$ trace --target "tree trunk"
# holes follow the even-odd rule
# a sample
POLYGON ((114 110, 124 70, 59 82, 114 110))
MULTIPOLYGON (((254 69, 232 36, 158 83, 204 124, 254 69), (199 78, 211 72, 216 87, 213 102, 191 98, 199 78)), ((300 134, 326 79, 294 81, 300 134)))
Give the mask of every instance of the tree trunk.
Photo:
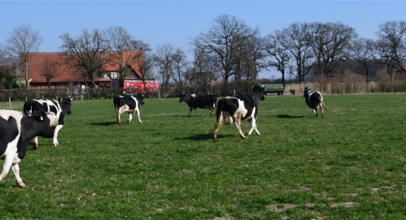
POLYGON ((28 65, 26 61, 25 63, 25 74, 26 82, 26 86, 29 90, 30 86, 29 76, 28 69, 28 65))

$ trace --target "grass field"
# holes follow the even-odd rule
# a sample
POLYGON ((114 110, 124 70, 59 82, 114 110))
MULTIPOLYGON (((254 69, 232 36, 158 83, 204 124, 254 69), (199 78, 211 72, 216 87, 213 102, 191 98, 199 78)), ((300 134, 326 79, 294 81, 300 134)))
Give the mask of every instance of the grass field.
MULTIPOLYGON (((0 184, 1 219, 214 219, 218 220, 237 219, 406 219, 406 94, 372 94, 368 95, 325 95, 324 99, 328 109, 324 118, 315 118, 302 96, 278 96, 268 97, 260 103, 257 124, 262 136, 252 135, 243 141, 234 127, 224 125, 220 128, 217 143, 213 142, 210 132, 215 123, 215 116, 209 116, 210 111, 199 108, 197 117, 188 117, 188 109, 185 103, 179 103, 177 99, 145 99, 141 111, 142 124, 134 117, 132 123, 127 123, 127 114, 122 116, 123 126, 117 124, 112 100, 74 101, 72 105, 72 114, 65 117, 65 126, 59 133, 59 147, 51 147, 52 139, 39 139, 39 149, 35 152, 30 145, 25 159, 20 163, 21 175, 28 189, 18 188, 12 171, 0 184)), ((249 122, 242 122, 243 132, 249 131, 249 122)), ((23 103, 13 103, 13 108, 21 111, 23 103)))

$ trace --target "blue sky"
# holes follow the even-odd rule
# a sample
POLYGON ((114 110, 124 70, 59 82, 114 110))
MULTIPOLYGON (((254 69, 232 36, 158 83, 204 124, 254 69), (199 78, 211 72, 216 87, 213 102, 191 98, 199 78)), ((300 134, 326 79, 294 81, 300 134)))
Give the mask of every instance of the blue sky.
MULTIPOLYGON (((151 1, 133 0, 126 0, 106 1, 102 0, 62 1, 58 0, 50 1, 38 1, 0 0, 1 15, 0 22, 0 44, 4 43, 14 28, 28 24, 34 29, 39 31, 43 40, 40 48, 40 52, 57 52, 62 42, 59 36, 67 32, 74 36, 80 35, 83 28, 91 30, 95 28, 104 29, 117 25, 127 29, 133 36, 151 45, 154 51, 159 45, 168 44, 181 48, 186 52, 190 51, 191 47, 190 43, 199 33, 208 31, 216 17, 226 14, 234 16, 252 27, 258 27, 263 37, 275 30, 284 28, 295 22, 340 22, 354 28, 360 37, 369 38, 374 38, 379 25, 387 21, 400 20, 405 20, 406 1, 389 1, 385 0, 377 1, 358 0, 352 1, 347 0, 335 1, 326 0, 322 1, 264 0, 250 1, 246 0, 232 1, 234 0, 213 1, 205 0, 175 1, 155 0, 151 1)), ((263 72, 260 77, 269 78, 272 74, 279 78, 279 73, 271 72, 263 72)), ((188 52, 190 61, 194 58, 188 52)))

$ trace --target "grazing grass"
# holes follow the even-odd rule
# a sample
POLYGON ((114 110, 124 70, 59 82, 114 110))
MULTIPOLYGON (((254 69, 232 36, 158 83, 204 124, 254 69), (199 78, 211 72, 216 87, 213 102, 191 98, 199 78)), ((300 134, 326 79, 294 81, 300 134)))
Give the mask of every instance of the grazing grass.
MULTIPOLYGON (((243 141, 234 127, 224 125, 220 128, 217 143, 213 143, 210 132, 215 123, 215 116, 209 116, 210 110, 198 109, 198 117, 188 117, 188 109, 185 103, 179 103, 177 99, 145 99, 141 111, 142 124, 134 117, 132 123, 127 123, 127 114, 122 116, 123 126, 117 124, 112 100, 73 101, 72 114, 65 118, 65 125, 59 134, 59 147, 51 147, 52 139, 39 138, 39 150, 34 151, 30 145, 25 159, 20 163, 21 175, 28 188, 18 189, 12 171, 0 184, 0 211, 2 218, 47 219, 287 219, 406 219, 406 137, 406 94, 370 94, 366 95, 325 95, 324 99, 328 109, 324 119, 315 117, 301 96, 280 96, 268 97, 260 103, 257 123, 261 136, 253 134, 243 141)), ((249 122, 242 122, 243 132, 249 131, 249 122)), ((13 103, 13 109, 22 109, 22 103, 13 103)))

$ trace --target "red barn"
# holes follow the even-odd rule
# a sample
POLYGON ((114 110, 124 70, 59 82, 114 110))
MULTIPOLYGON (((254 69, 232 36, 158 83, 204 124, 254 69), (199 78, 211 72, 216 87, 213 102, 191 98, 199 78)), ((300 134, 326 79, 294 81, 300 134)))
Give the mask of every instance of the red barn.
POLYGON ((141 81, 143 80, 125 80, 124 83, 124 91, 126 91, 128 93, 146 93, 146 91, 146 88, 149 93, 158 93, 158 81, 150 80, 146 80, 145 83, 146 87, 145 90, 144 83, 141 81))

